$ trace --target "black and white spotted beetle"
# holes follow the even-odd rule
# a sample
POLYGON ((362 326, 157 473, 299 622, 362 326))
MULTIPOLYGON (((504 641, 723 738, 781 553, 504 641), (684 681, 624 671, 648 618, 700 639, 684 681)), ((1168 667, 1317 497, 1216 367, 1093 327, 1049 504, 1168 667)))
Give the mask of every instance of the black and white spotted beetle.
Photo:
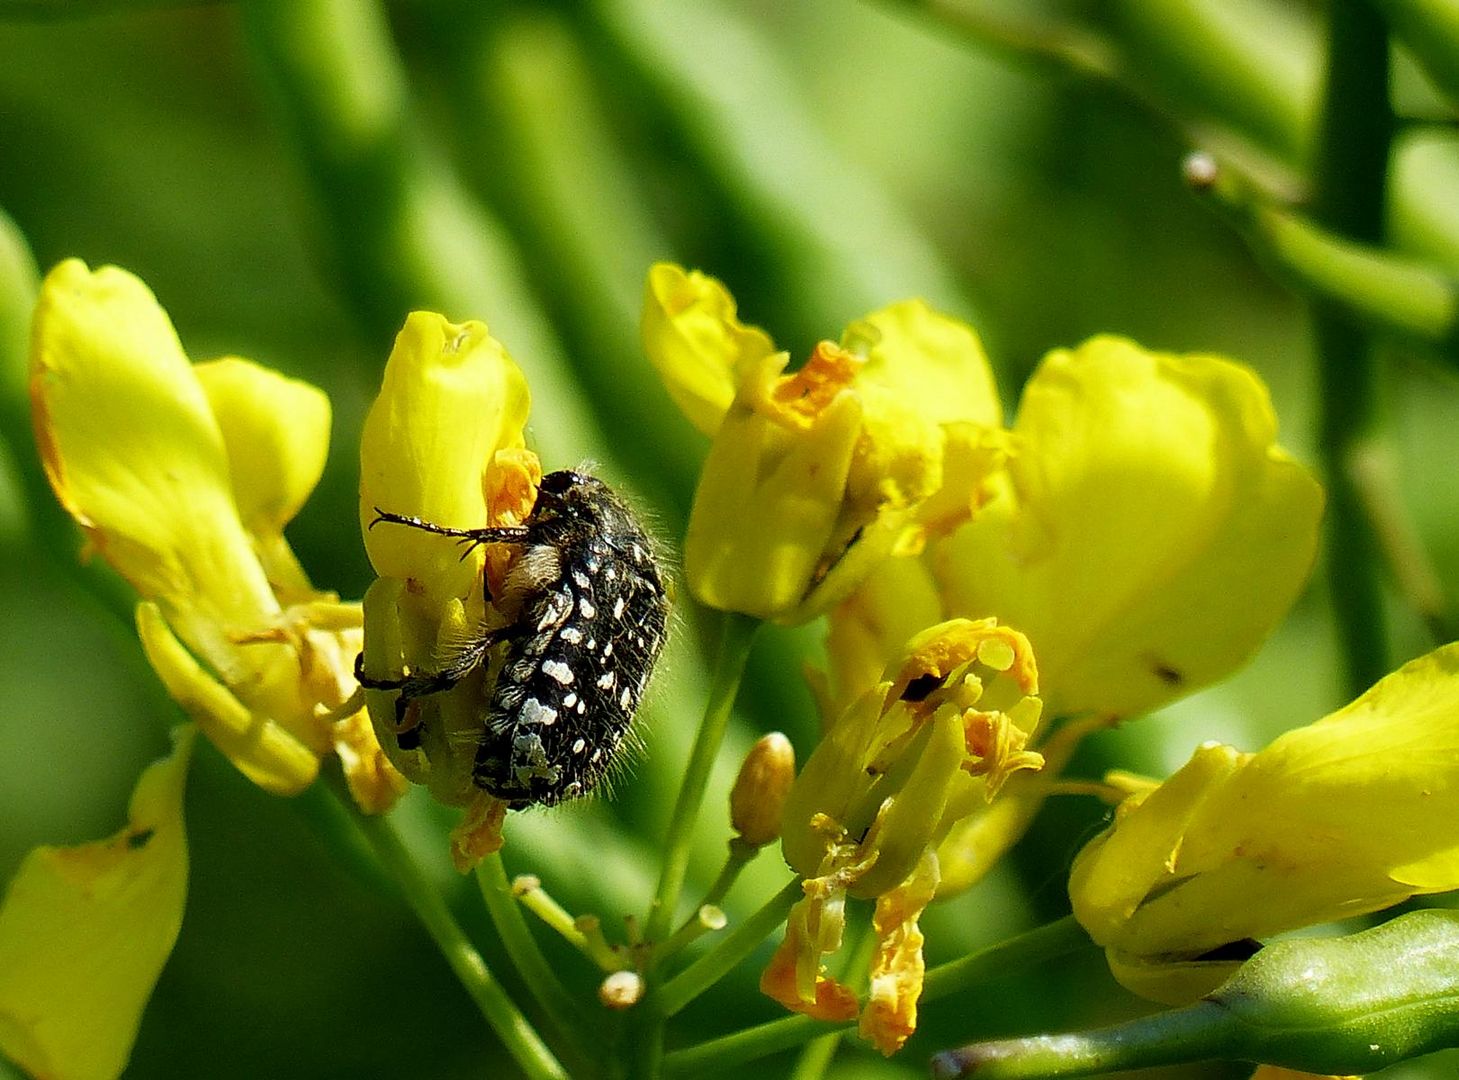
MULTIPOLYGON (((403 729, 407 707, 412 699, 450 689, 486 662, 495 646, 506 645, 498 676, 485 693, 482 708, 483 729, 473 769, 474 784, 517 809, 536 804, 549 805, 587 793, 608 773, 627 735, 664 641, 669 601, 651 541, 627 505, 601 480, 578 471, 560 470, 543 476, 531 513, 521 526, 456 529, 377 509, 373 524, 394 523, 458 538, 469 547, 496 542, 523 546, 493 603, 513 619, 507 626, 478 632, 436 673, 416 673, 396 681, 366 677, 357 659, 356 675, 365 688, 401 690, 396 703, 397 728, 403 729)), ((402 730, 401 748, 418 746, 418 735, 402 730)))

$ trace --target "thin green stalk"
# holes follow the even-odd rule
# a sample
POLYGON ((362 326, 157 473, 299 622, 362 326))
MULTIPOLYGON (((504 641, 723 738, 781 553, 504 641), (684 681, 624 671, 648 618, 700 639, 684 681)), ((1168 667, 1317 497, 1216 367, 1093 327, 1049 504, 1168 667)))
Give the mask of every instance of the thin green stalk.
POLYGON ((1452 103, 1459 104, 1459 3, 1454 0, 1367 0, 1370 4, 1384 16, 1396 37, 1400 38, 1436 85, 1447 95, 1452 103))
POLYGON ((726 731, 755 632, 760 624, 755 618, 727 612, 723 617, 721 635, 715 657, 715 666, 704 716, 688 761, 665 841, 661 874, 653 903, 646 920, 645 938, 650 944, 664 940, 674 917, 687 870, 694 830, 715 761, 726 731))
MULTIPOLYGON (((569 1075, 487 967, 479 952, 470 942, 444 900, 425 875, 387 815, 353 815, 383 865, 477 1007, 529 1080, 568 1080, 569 1075)), ((336 784, 334 791, 346 806, 354 805, 336 784)))
POLYGON ((712 948, 683 971, 658 989, 651 999, 651 1006, 660 1016, 673 1016, 726 975, 755 950, 785 919, 790 909, 803 895, 800 879, 794 879, 786 885, 757 911, 733 929, 712 948))
MULTIPOLYGON (((645 922, 644 938, 649 947, 649 973, 652 981, 653 946, 667 939, 687 871, 694 830, 717 754, 727 729, 733 705, 759 621, 738 613, 724 613, 705 713, 698 730, 667 831, 663 864, 653 903, 645 922)), ((658 1078, 663 1062, 664 1022, 668 1014, 657 1005, 662 997, 651 981, 648 999, 639 1013, 643 1018, 636 1042, 638 1076, 645 1080, 658 1078)))
POLYGON ((730 843, 727 859, 719 874, 695 911, 655 952, 655 962, 661 965, 683 948, 713 928, 706 924, 700 913, 707 907, 716 909, 746 866, 754 859, 760 849, 752 847, 737 838, 730 843))
POLYGON ((590 39, 618 85, 640 90, 662 113, 661 120, 696 164, 734 225, 734 240, 745 245, 757 265, 763 292, 752 297, 739 288, 741 302, 752 310, 761 301, 774 312, 775 325, 794 339, 812 342, 893 296, 918 295, 940 308, 966 313, 969 306, 953 269, 884 188, 827 142, 778 62, 772 42, 727 5, 666 4, 653 0, 595 0, 573 7, 593 34, 590 39), (706 43, 736 60, 733 65, 703 62, 706 43))
MULTIPOLYGON (((1089 946, 1089 939, 1071 915, 998 944, 927 971, 921 1001, 925 1004, 964 989, 1089 946)), ((829 1023, 796 1014, 667 1054, 663 1065, 666 1077, 689 1077, 716 1070, 727 1069, 790 1048, 815 1037, 850 1027, 854 1022, 829 1023)))
POLYGON ((560 1043, 571 1048, 576 1072, 582 1072, 581 1064, 585 1057, 578 1038, 588 1025, 585 1011, 569 994, 534 938, 519 905, 498 852, 486 857, 476 868, 476 879, 489 914, 503 945, 527 988, 547 1016, 560 1043))
MULTIPOLYGON (((1388 671, 1388 646, 1378 568, 1379 549, 1353 476, 1354 458, 1377 433, 1378 380, 1372 344, 1367 334, 1347 321, 1341 308, 1326 299, 1312 303, 1320 389, 1319 445, 1328 485, 1327 571, 1349 692, 1356 695, 1388 671)), ((1363 0, 1334 0, 1330 6, 1328 71, 1321 112, 1312 209, 1315 222, 1361 243, 1378 244, 1383 235, 1385 184, 1394 122, 1388 99, 1389 47, 1385 24, 1363 0)))
POLYGON ((590 915, 574 917, 549 894, 534 875, 521 875, 508 885, 513 898, 539 918, 542 922, 606 973, 622 970, 628 965, 613 949, 603 933, 597 916, 590 915))
POLYGON ((1448 363, 1459 365, 1459 282, 1428 263, 1405 258, 1378 247, 1356 242, 1317 225, 1309 218, 1274 199, 1232 165, 1202 152, 1187 157, 1184 174, 1193 190, 1209 200, 1213 208, 1241 232, 1249 247, 1280 281, 1311 299, 1341 308, 1349 321, 1357 321, 1373 330, 1437 351, 1448 363))
POLYGON ((1356 491, 1399 590, 1415 613, 1423 620, 1435 644, 1444 644, 1459 639, 1459 620, 1446 594, 1436 567, 1401 496, 1394 457, 1388 445, 1370 444, 1355 454, 1351 464, 1351 472, 1356 491))
POLYGON ((1089 947, 1090 939, 1072 914, 1035 928, 1008 940, 934 967, 926 972, 921 1001, 927 1004, 972 986, 991 981, 1005 972, 1018 970, 1089 947))
POLYGON ((840 1046, 845 1033, 839 1031, 823 1035, 810 1042, 801 1053, 788 1080, 821 1080, 840 1046))

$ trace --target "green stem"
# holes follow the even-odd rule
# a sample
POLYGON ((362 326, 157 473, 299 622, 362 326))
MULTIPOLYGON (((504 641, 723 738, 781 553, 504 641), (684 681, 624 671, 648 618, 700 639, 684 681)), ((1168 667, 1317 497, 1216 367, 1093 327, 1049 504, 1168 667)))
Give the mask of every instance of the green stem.
POLYGON ((1442 644, 1459 639, 1459 623, 1436 568, 1401 497, 1393 452, 1389 446, 1371 443, 1356 452, 1350 466, 1356 492, 1399 590, 1426 625, 1435 644, 1442 644))
POLYGON ((654 900, 646 921, 645 939, 651 945, 664 939, 673 920, 687 871, 694 831, 713 767, 727 728, 758 621, 748 616, 727 612, 724 617, 706 709, 690 756, 668 828, 661 873, 654 900))
MULTIPOLYGON (((492 1029, 529 1080, 568 1080, 569 1075, 497 980, 491 974, 478 950, 471 944, 439 892, 432 886, 387 815, 354 815, 380 861, 492 1029)), ((336 796, 349 807, 353 805, 347 794, 335 787, 336 796)))
POLYGON ((722 978, 753 952, 785 919, 791 907, 804 895, 800 880, 796 878, 786 885, 757 911, 733 929, 711 949, 674 978, 663 984, 653 996, 651 1006, 658 1014, 665 1017, 674 1015, 722 978))
POLYGON ((1367 0, 1370 4, 1384 16, 1395 35, 1400 38, 1436 85, 1447 95, 1452 103, 1459 104, 1459 3, 1454 0, 1367 0))
MULTIPOLYGON (((1376 435, 1378 384, 1373 348, 1367 334, 1351 325, 1338 305, 1324 299, 1312 303, 1320 392, 1319 445, 1329 489, 1327 571, 1350 694, 1358 694, 1388 670, 1388 646, 1378 569, 1378 547, 1352 475, 1355 454, 1376 435)), ((1330 6, 1328 71, 1321 112, 1313 197, 1313 220, 1360 243, 1378 244, 1382 239, 1385 183, 1394 121, 1388 101, 1389 46, 1383 21, 1361 0, 1334 0, 1330 6)))
POLYGON ((572 7, 583 15, 615 84, 643 89, 645 98, 663 110, 662 123, 696 164, 733 223, 735 241, 744 245, 757 265, 760 293, 735 290, 745 310, 772 310, 776 327, 788 328, 792 338, 812 342, 845 323, 848 315, 875 309, 892 296, 919 295, 939 308, 966 311, 968 305, 953 269, 883 188, 826 141, 777 59, 773 43, 726 5, 664 4, 655 0, 597 0, 572 7), (737 59, 734 65, 704 63, 705 44, 737 59))
POLYGON ((1438 350, 1450 364, 1459 364, 1459 282, 1430 265, 1334 234, 1274 199, 1228 163, 1199 152, 1186 159, 1185 172, 1189 185, 1240 231, 1254 253, 1282 282, 1314 301, 1340 307, 1348 319, 1404 340, 1438 350))
POLYGON ((587 1026, 586 1014, 577 1001, 570 996, 533 936, 515 897, 499 852, 486 857, 476 868, 476 879, 490 916, 505 949, 529 991, 547 1016, 560 1042, 572 1048, 574 1058, 585 1058, 577 1039, 587 1026))
POLYGON ((921 1001, 928 1003, 950 995, 968 987, 991 981, 1004 972, 1018 970, 1089 947, 1089 937, 1071 914, 1055 921, 1033 929, 1008 940, 932 968, 926 973, 921 1001))
POLYGON ((1114 43, 1102 36, 1057 23, 1040 20, 1010 19, 998 12, 949 0, 883 0, 884 6, 907 11, 940 24, 975 44, 988 48, 1011 60, 1040 64, 1099 82, 1109 82, 1127 90, 1135 89, 1125 81, 1124 69, 1114 43))
MULTIPOLYGON (((975 984, 989 982, 1016 971, 1087 947, 1090 941, 1071 915, 926 972, 921 1003, 928 1003, 975 984)), ((697 1076, 710 1070, 727 1069, 798 1045, 808 1040, 852 1025, 854 1021, 832 1024, 799 1015, 783 1018, 668 1054, 665 1060, 665 1075, 673 1077, 697 1076)))
POLYGON ((685 921, 655 952, 655 963, 661 965, 670 957, 714 927, 709 926, 700 914, 705 907, 717 908, 742 871, 760 851, 736 839, 730 843, 727 859, 715 881, 700 902, 699 907, 685 921))
POLYGON ((797 1061, 789 1080, 821 1080, 839 1048, 844 1036, 844 1032, 836 1031, 816 1038, 806 1045, 797 1061))
POLYGON ((596 916, 574 917, 549 894, 535 875, 523 875, 508 884, 508 888, 514 900, 530 911, 546 925, 606 973, 621 970, 628 966, 606 941, 596 916))
MULTIPOLYGON (((654 945, 665 941, 677 907, 688 866, 694 830, 718 750, 725 734, 758 621, 736 613, 724 613, 707 704, 668 826, 662 868, 653 903, 646 920, 644 937, 649 949, 649 965, 652 972, 654 945)), ((661 1007, 661 995, 650 981, 649 997, 639 1014, 643 1017, 636 1042, 637 1074, 643 1080, 656 1080, 662 1067, 666 1012, 661 1007)), ((720 943, 717 953, 729 943, 729 939, 720 943)))

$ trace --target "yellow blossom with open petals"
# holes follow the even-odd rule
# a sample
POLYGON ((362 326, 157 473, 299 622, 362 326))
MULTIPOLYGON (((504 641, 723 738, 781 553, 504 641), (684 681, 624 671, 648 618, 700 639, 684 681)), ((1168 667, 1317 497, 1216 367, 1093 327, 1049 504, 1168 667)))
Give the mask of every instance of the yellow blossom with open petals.
POLYGON ((1233 943, 1386 908, 1415 895, 1459 889, 1459 845, 1451 831, 1434 826, 1459 814, 1459 645, 1449 645, 1406 665, 1341 710, 1314 724, 1290 731, 1256 754, 1208 744, 1164 784, 1123 801, 1112 828, 1088 844, 1076 860, 1069 885, 1076 915, 1097 943, 1105 947, 1117 978, 1141 994, 1163 1001, 1192 1001, 1224 979, 1235 965, 1209 954, 1233 943))
POLYGON ((914 1030, 923 966, 917 920, 938 886, 936 847, 956 821, 993 800, 1012 774, 1040 768, 1043 760, 1026 746, 1039 721, 1038 674, 1026 637, 993 621, 954 620, 927 629, 906 644, 903 658, 833 723, 790 788, 782 821, 782 851, 788 864, 804 877, 805 898, 793 907, 787 934, 762 979, 762 989, 789 1008, 814 1015, 845 1009, 847 990, 824 973, 823 957, 840 949, 846 897, 878 898, 877 941, 869 1001, 861 1013, 861 1032, 889 1054, 914 1030))
MULTIPOLYGON (((531 512, 542 471, 536 455, 523 446, 530 399, 524 375, 480 321, 454 325, 436 313, 413 312, 398 336, 362 435, 360 515, 367 552, 379 577, 366 594, 364 668, 376 679, 397 679, 406 673, 437 670, 440 659, 498 614, 487 604, 483 578, 499 588, 511 553, 498 546, 465 548, 453 538, 391 524, 372 525, 381 510, 449 527, 472 528, 520 524, 531 512)), ((407 721, 411 737, 402 749, 394 691, 368 690, 366 696, 377 735, 393 763, 413 782, 425 784, 439 801, 467 808, 468 825, 452 841, 460 865, 468 865, 499 844, 503 811, 472 782, 481 722, 479 712, 482 671, 470 674, 456 689, 415 700, 407 721)))
POLYGON ((974 617, 995 616, 1026 632, 1038 653, 1050 709, 1060 716, 1088 712, 1132 717, 1222 677, 1248 658, 1292 605, 1314 561, 1324 495, 1313 475, 1277 445, 1277 425, 1266 388, 1249 368, 1215 356, 1152 353, 1125 339, 1097 336, 1075 350, 1057 350, 1045 358, 1025 389, 1013 430, 1014 448, 978 516, 930 552, 929 563, 949 611, 974 617))
POLYGON ((337 725, 333 713, 355 689, 350 665, 360 640, 360 611, 310 586, 281 532, 319 478, 328 441, 329 403, 320 390, 236 358, 192 366, 166 314, 141 280, 113 266, 91 271, 78 260, 67 260, 46 276, 35 313, 30 382, 35 432, 46 472, 60 501, 82 526, 91 545, 139 592, 138 626, 146 653, 169 690, 245 775, 273 793, 294 794, 313 781, 321 758, 343 738, 356 746, 351 781, 364 806, 380 810, 400 793, 400 782, 379 771, 379 751, 359 742, 362 713, 337 725))
MULTIPOLYGON (((989 476, 973 519, 931 543, 922 559, 883 564, 831 617, 825 696, 835 708, 873 684, 914 618, 993 617, 1019 627, 1034 644, 1048 707, 1059 717, 1121 718, 1138 714, 1222 677, 1249 656, 1291 606, 1313 561, 1322 506, 1321 487, 1276 443, 1276 423, 1264 386, 1249 369, 1218 357, 1151 353, 1124 339, 1099 336, 1075 350, 1057 350, 1046 358, 1024 391, 1004 465, 989 476)), ((1007 798, 962 820, 941 849, 944 896, 970 886, 1023 834, 1049 789, 1047 779, 1015 778, 1007 798)), ((1061 729, 1042 750, 1056 774, 1091 724, 1061 729)))
POLYGON ((913 300, 895 304, 850 325, 839 343, 821 342, 803 368, 787 373, 789 354, 774 351, 768 335, 739 323, 731 296, 717 280, 664 263, 649 273, 643 324, 645 350, 686 415, 713 438, 691 514, 684 551, 685 575, 696 596, 710 606, 792 624, 810 619, 849 594, 874 566, 891 555, 916 553, 928 538, 967 519, 981 478, 1001 458, 1000 419, 993 377, 972 329, 913 300))

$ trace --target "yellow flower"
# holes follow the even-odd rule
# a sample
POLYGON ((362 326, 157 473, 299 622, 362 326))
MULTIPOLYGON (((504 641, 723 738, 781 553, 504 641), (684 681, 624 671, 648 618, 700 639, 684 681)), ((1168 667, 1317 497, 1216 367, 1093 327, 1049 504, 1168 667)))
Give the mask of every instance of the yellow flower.
POLYGON ((686 578, 698 598, 708 605, 792 624, 808 620, 848 595, 873 567, 890 555, 916 553, 927 538, 966 518, 981 476, 1000 457, 999 414, 992 376, 978 339, 968 327, 913 300, 893 305, 849 326, 839 343, 821 342, 803 367, 787 375, 788 353, 776 352, 768 336, 737 321, 733 300, 718 280, 661 263, 649 273, 643 323, 644 346, 674 398, 691 421, 713 438, 690 518, 684 553, 686 578))
MULTIPOLYGON (((1286 612, 1302 585, 1314 556, 1322 503, 1321 487, 1276 444, 1276 424, 1265 387, 1249 369, 1214 356, 1153 354, 1122 338, 1098 337, 1073 350, 1056 350, 1045 359, 1025 388, 1005 463, 984 483, 986 498, 969 522, 930 543, 923 559, 885 563, 831 618, 827 696, 835 708, 872 685, 915 623, 950 617, 995 617, 1026 632, 1037 655, 1048 709, 1057 717, 1121 718, 1137 715, 1226 675, 1248 657, 1286 612)), ((972 884, 1022 832, 1049 788, 1045 777, 1016 781, 1011 797, 964 821, 941 851, 944 896, 972 884)), ((1072 751, 1080 729, 1067 729, 1043 747, 1055 774, 1072 751)))
POLYGON ((1459 816, 1459 646, 1450 644, 1387 676, 1352 704, 1316 723, 1288 732, 1255 755, 1212 744, 1201 747, 1187 765, 1158 787, 1124 800, 1112 828, 1087 845, 1075 862, 1069 887, 1076 915, 1095 941, 1106 948, 1115 977, 1140 994, 1169 1003, 1193 1000, 1225 979, 1237 963, 1210 954, 1234 943, 1386 908, 1412 896, 1459 888, 1459 833, 1447 825, 1459 816))
POLYGON ((992 621, 954 620, 928 629, 907 644, 905 657, 831 725, 791 787, 782 821, 782 850, 787 862, 804 877, 805 898, 792 909, 786 937, 762 979, 762 989, 789 1008, 818 1016, 855 1015, 855 995, 823 973, 822 957, 840 949, 845 897, 878 898, 874 927, 878 944, 867 1007, 861 1013, 861 1032, 889 1054, 914 1030, 923 968, 918 917, 936 891, 939 875, 936 847, 956 821, 990 802, 1013 773, 1041 768, 1041 758, 1025 748, 1039 721, 1038 677, 1027 638, 992 621))
MULTIPOLYGON (((239 770, 270 793, 295 794, 313 782, 324 754, 337 753, 355 798, 367 811, 385 810, 403 789, 403 781, 384 759, 362 710, 340 716, 355 686, 351 668, 362 639, 359 608, 313 589, 282 534, 320 477, 327 449, 330 409, 322 392, 237 358, 191 365, 167 316, 143 283, 124 271, 67 260, 45 278, 35 314, 30 374, 34 424, 42 461, 57 497, 82 527, 89 542, 141 595, 135 616, 144 651, 168 691, 239 770)), ((112 841, 64 850, 42 849, 27 860, 0 914, 0 937, 27 938, 36 955, 6 973, 8 1001, 34 1001, 0 1015, 0 1045, 17 1057, 53 1062, 58 1076, 111 1076, 126 1062, 140 1009, 177 932, 187 880, 180 793, 188 757, 186 736, 173 760, 146 773, 133 801, 131 827, 112 841), (62 990, 86 980, 86 999, 116 1003, 104 1026, 62 990), (58 928, 74 917, 86 924, 84 953, 69 946, 58 928)))
POLYGON ((0 1050, 33 1075, 68 1080, 107 1080, 120 1074, 126 1064, 146 1002, 177 937, 187 888, 188 862, 182 803, 194 728, 177 728, 175 754, 145 770, 132 798, 127 826, 109 839, 71 848, 42 847, 29 852, 11 884, 0 912, 0 1050))
MULTIPOLYGON (((372 526, 381 510, 453 528, 519 525, 531 512, 542 470, 535 454, 523 447, 530 400, 526 380, 517 366, 480 321, 454 325, 435 313, 415 312, 408 317, 389 359, 380 392, 366 420, 361 447, 360 518, 368 554, 379 577, 365 595, 364 669, 375 679, 397 679, 407 672, 432 671, 482 624, 497 615, 487 602, 482 575, 498 596, 510 553, 499 545, 464 548, 453 538, 388 523, 372 526)), ((392 762, 413 782, 424 784, 441 802, 468 808, 467 819, 454 837, 454 852, 461 866, 496 848, 505 807, 486 796, 471 780, 479 734, 482 672, 474 673, 452 690, 415 699, 403 731, 396 728, 396 692, 372 690, 365 693, 377 736, 392 762)))

